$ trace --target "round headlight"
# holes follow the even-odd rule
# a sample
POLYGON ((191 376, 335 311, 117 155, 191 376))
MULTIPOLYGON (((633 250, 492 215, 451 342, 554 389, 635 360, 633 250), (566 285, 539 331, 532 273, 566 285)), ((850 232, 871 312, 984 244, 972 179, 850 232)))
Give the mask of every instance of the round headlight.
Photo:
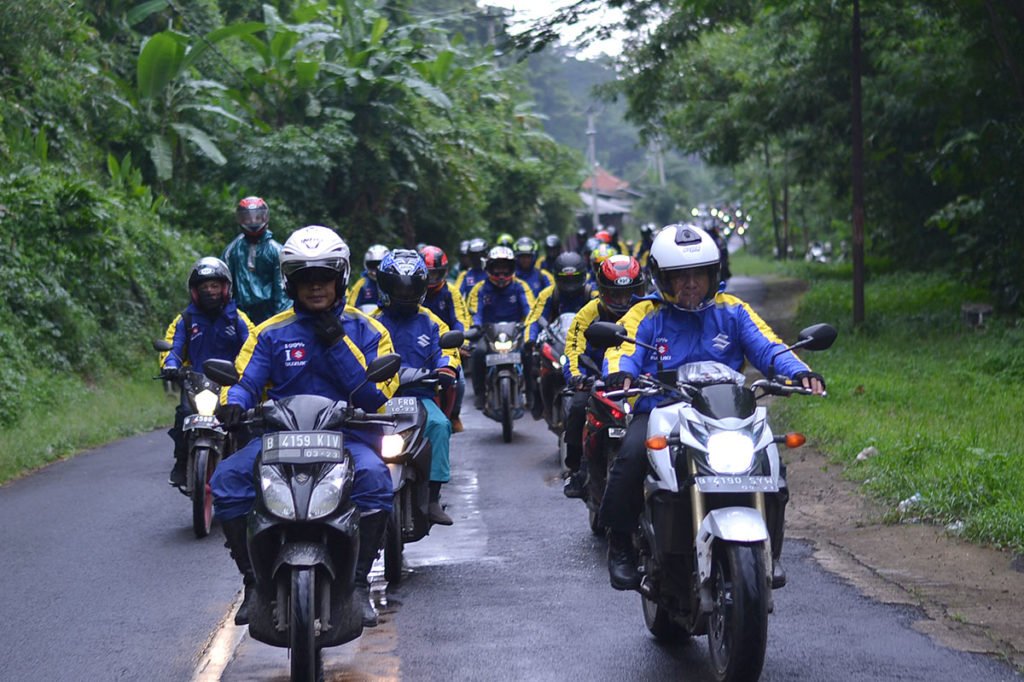
POLYGON ((381 454, 384 459, 389 459, 397 457, 402 454, 404 447, 404 438, 399 434, 389 434, 382 437, 381 454))
POLYGON ((708 459, 708 464, 714 471, 725 474, 737 474, 745 472, 753 466, 754 454, 753 442, 747 435, 733 431, 720 431, 711 434, 707 441, 708 459))

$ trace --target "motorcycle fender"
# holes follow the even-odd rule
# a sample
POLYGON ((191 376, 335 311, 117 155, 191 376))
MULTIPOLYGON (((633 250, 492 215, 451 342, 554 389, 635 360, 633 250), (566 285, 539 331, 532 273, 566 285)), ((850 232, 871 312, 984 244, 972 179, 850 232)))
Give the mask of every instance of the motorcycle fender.
POLYGON ((711 568, 712 547, 715 540, 740 543, 748 543, 767 542, 769 538, 767 527, 761 513, 756 509, 748 507, 727 507, 710 511, 701 523, 696 541, 697 565, 701 583, 709 580, 711 568))
POLYGON ((275 560, 272 575, 276 575, 282 566, 289 566, 310 567, 321 565, 326 568, 332 580, 335 578, 335 568, 326 548, 322 543, 294 542, 282 546, 275 560))
POLYGON ((205 447, 214 450, 220 450, 222 439, 208 436, 200 436, 193 441, 192 446, 193 449, 199 447, 205 447))

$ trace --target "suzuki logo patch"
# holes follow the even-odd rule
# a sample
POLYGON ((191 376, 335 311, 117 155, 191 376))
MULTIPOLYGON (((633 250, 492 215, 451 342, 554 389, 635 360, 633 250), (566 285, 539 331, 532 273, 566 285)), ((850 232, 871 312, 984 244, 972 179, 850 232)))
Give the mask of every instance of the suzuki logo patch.
POLYGON ((731 342, 728 336, 724 333, 720 333, 712 340, 712 344, 714 348, 721 352, 723 352, 730 346, 731 342))
POLYGON ((425 334, 421 334, 416 340, 418 344, 422 347, 426 347, 430 345, 430 339, 429 335, 425 334))
POLYGON ((285 355, 285 365, 290 367, 306 365, 308 353, 303 342, 288 343, 284 349, 285 355))

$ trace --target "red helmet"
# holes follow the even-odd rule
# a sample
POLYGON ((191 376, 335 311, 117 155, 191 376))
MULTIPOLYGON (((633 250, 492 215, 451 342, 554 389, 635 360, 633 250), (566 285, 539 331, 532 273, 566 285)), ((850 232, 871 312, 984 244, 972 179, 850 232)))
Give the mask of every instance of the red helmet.
POLYGON ((261 197, 251 196, 241 200, 236 209, 236 217, 242 231, 250 236, 260 236, 269 224, 269 207, 261 197))
POLYGON ((619 316, 623 315, 632 305, 633 296, 642 296, 645 292, 645 279, 639 262, 630 255, 612 255, 602 262, 597 272, 597 277, 599 296, 602 303, 608 310, 619 316))
POLYGON ((613 240, 612 234, 606 230, 600 230, 594 234, 594 237, 600 241, 606 244, 612 244, 613 240))
POLYGON ((432 292, 439 291, 444 285, 448 272, 449 265, 447 257, 444 251, 437 246, 427 245, 422 248, 419 252, 425 263, 428 271, 427 286, 428 290, 432 292))

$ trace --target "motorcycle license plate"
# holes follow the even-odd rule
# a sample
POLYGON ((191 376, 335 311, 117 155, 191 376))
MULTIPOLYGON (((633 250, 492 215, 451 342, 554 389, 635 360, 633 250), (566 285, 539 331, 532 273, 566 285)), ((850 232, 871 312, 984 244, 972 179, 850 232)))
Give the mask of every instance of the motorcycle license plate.
POLYGON ((712 493, 755 492, 776 492, 780 489, 771 476, 697 476, 694 481, 699 492, 712 493))
POLYGON ((614 427, 608 429, 608 437, 613 438, 620 439, 624 437, 627 429, 623 428, 614 427))
POLYGON ((488 367, 493 366, 509 364, 521 364, 521 354, 518 352, 508 352, 506 353, 500 353, 488 354, 486 357, 486 364, 488 367))
POLYGON ((190 430, 200 428, 215 428, 219 426, 219 422, 214 415, 206 415, 192 414, 186 416, 183 425, 183 430, 190 430))
POLYGON ((413 397, 397 397, 389 400, 385 403, 385 414, 393 415, 408 414, 416 414, 418 408, 417 399, 413 397))
POLYGON ((290 464, 335 463, 344 461, 343 438, 341 433, 329 431, 315 431, 311 432, 295 431, 285 431, 263 435, 262 464, 290 464))

